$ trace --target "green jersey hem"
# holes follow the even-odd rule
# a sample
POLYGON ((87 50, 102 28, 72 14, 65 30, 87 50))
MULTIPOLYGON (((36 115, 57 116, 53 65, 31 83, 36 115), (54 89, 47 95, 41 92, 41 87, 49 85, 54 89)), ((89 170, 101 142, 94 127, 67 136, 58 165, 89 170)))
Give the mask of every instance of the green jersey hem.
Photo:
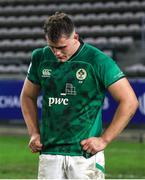
POLYGON ((92 154, 86 152, 78 153, 70 153, 56 152, 40 152, 40 154, 44 154, 57 155, 71 156, 82 156, 87 159, 93 156, 92 154))
POLYGON ((84 156, 82 154, 74 153, 68 153, 56 152, 58 153, 54 152, 42 152, 39 154, 45 154, 58 155, 63 155, 68 156, 66 155, 73 156, 84 156))

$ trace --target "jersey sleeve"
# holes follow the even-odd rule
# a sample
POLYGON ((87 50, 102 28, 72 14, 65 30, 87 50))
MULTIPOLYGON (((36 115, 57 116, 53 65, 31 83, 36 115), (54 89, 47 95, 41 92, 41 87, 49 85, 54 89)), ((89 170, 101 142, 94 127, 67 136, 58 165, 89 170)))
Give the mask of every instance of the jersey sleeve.
POLYGON ((34 50, 32 53, 31 57, 31 61, 28 69, 27 76, 27 77, 32 83, 40 85, 40 83, 38 73, 39 62, 38 61, 38 55, 36 54, 38 54, 37 50, 34 50))
POLYGON ((112 84, 114 83, 125 76, 124 74, 114 60, 106 55, 103 52, 101 53, 100 54, 96 56, 96 61, 97 65, 95 67, 97 75, 102 83, 103 83, 104 87, 107 88, 112 84))

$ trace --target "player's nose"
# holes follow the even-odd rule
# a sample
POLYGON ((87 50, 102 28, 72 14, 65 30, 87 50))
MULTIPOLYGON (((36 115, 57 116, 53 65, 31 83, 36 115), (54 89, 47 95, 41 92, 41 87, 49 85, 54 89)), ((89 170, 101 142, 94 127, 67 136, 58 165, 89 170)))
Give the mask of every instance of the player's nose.
POLYGON ((57 56, 61 55, 61 51, 57 49, 55 49, 54 52, 55 55, 57 56))

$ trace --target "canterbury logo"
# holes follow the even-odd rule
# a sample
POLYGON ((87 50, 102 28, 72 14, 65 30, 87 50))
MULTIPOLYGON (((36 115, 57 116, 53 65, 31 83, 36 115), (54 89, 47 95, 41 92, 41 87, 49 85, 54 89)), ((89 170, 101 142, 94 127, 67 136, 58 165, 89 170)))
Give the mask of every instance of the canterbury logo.
POLYGON ((52 70, 50 69, 43 69, 42 73, 42 77, 50 77, 51 75, 52 70))
POLYGON ((64 105, 68 105, 68 101, 70 101, 66 98, 58 98, 50 97, 48 100, 49 106, 50 108, 53 104, 58 105, 63 104, 64 105))

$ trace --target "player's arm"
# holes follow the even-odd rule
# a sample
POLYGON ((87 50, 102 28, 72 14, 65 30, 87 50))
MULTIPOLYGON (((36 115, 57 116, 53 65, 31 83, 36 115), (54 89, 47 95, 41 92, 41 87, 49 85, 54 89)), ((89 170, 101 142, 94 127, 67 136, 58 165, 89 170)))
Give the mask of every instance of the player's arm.
POLYGON ((118 102, 118 106, 114 115, 113 119, 110 124, 109 126, 104 132, 101 137, 98 138, 94 137, 83 140, 81 143, 83 147, 83 149, 94 154, 99 151, 103 150, 110 142, 118 136, 127 125, 133 116, 138 106, 138 101, 127 79, 126 78, 122 78, 113 84, 108 87, 108 89, 113 98, 118 102))
POLYGON ((115 113, 112 121, 110 125, 106 130, 102 136, 103 140, 107 143, 111 142, 112 140, 118 136, 127 125, 135 113, 137 108, 138 108, 138 101, 135 94, 128 81, 126 78, 124 78, 111 85, 108 89, 109 91, 112 96, 119 104, 117 109, 115 113))
POLYGON ((40 135, 38 121, 37 103, 37 98, 40 92, 40 86, 33 83, 26 78, 22 89, 21 96, 21 107, 24 119, 26 123, 30 137, 30 139, 29 146, 32 152, 37 152, 41 150, 42 146, 42 144, 40 142, 40 135))

